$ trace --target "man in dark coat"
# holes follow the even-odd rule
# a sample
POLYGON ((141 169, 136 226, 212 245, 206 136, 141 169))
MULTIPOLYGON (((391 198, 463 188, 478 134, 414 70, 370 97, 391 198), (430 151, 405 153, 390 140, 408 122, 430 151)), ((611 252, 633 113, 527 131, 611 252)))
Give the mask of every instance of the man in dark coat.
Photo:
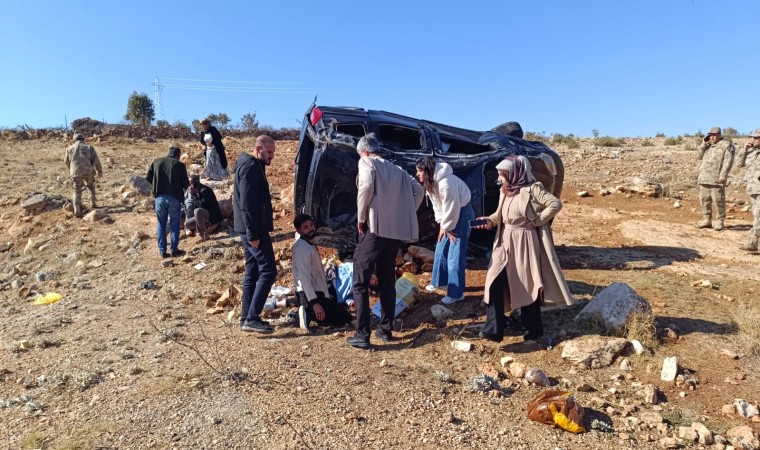
POLYGON ((190 233, 197 231, 203 241, 208 240, 208 232, 222 221, 222 214, 217 200, 212 188, 201 183, 199 175, 192 175, 190 178, 190 185, 185 193, 185 210, 186 214, 185 229, 190 233))
POLYGON ((169 220, 171 239, 171 257, 183 256, 186 252, 179 250, 181 207, 184 197, 184 190, 190 185, 185 165, 179 159, 181 151, 179 147, 171 146, 167 156, 155 159, 149 168, 145 179, 152 184, 152 193, 155 198, 155 210, 158 222, 157 235, 159 251, 162 257, 166 258, 170 256, 167 252, 166 231, 167 218, 169 220))
POLYGON ((273 210, 268 183, 264 168, 272 163, 275 151, 275 142, 270 136, 262 135, 256 138, 254 149, 251 153, 241 153, 234 166, 234 189, 233 200, 234 230, 240 234, 245 256, 245 272, 243 280, 242 307, 240 322, 241 331, 248 332, 271 333, 273 328, 266 322, 260 316, 277 273, 272 242, 269 234, 273 229, 273 210))
POLYGON ((222 141, 222 136, 218 129, 212 125, 208 119, 204 119, 201 123, 202 130, 199 137, 199 140, 205 150, 206 146, 205 135, 210 133, 213 145, 219 156, 222 168, 226 169, 228 165, 224 145, 222 141))

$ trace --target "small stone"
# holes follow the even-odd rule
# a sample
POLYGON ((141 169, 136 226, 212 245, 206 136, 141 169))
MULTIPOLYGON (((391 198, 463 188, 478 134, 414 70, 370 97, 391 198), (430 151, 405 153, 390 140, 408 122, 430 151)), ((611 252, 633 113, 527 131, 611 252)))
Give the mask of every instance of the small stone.
POLYGON ((661 373, 661 380, 669 382, 674 382, 676 378, 678 371, 678 361, 677 357, 673 356, 674 357, 666 357, 663 362, 661 373))
POLYGON ((98 210, 92 210, 83 217, 84 222, 85 221, 96 222, 100 220, 103 216, 100 214, 98 210))
POLYGON ((512 357, 507 355, 500 358, 500 363, 502 367, 506 367, 507 366, 514 361, 512 357))
POLYGON ((679 446, 678 442, 676 438, 668 437, 666 437, 659 440, 658 443, 660 447, 660 448, 667 449, 675 449, 679 447, 679 446))
POLYGON ((622 432, 618 434, 618 437, 622 440, 630 440, 630 436, 628 433, 622 432))
POLYGON ((525 375, 527 368, 525 364, 517 362, 513 362, 509 367, 509 371, 511 375, 517 378, 523 378, 525 375))
POLYGON ((727 404, 722 406, 721 412, 726 415, 733 415, 736 411, 736 410, 733 404, 727 404))
POLYGON ((24 350, 28 350, 32 347, 31 343, 27 340, 20 340, 18 343, 19 349, 24 350))
POLYGON ((658 401, 658 391, 657 387, 651 384, 647 384, 644 388, 643 392, 644 402, 655 405, 658 401))
POLYGON ((379 364, 381 368, 382 367, 386 367, 388 364, 386 359, 382 359, 384 360, 381 360, 379 364))
POLYGON ((170 267, 173 265, 173 260, 169 258, 168 258, 161 260, 161 266, 165 268, 170 267))
POLYGON ((679 396, 682 398, 685 398, 686 394, 684 391, 680 391, 682 392, 679 392, 679 396))
POLYGON ((636 339, 630 341, 632 347, 635 354, 638 355, 642 355, 646 350, 645 346, 638 340, 634 340, 636 339))
POLYGON ((710 445, 714 443, 713 433, 703 424, 698 422, 694 422, 690 425, 696 432, 698 436, 698 442, 703 445, 710 445))
POLYGON ((467 352, 471 351, 472 347, 472 343, 464 341, 452 341, 451 344, 452 349, 457 350, 455 351, 467 352))
POLYGON ((698 440, 698 435, 696 431, 691 427, 684 427, 682 426, 678 428, 678 434, 679 438, 687 441, 688 442, 694 442, 698 440))
POLYGON ((756 406, 749 403, 742 399, 735 399, 733 404, 737 413, 741 416, 745 418, 750 418, 754 416, 757 416, 760 412, 756 406))
POLYGON ((590 197, 590 195, 588 191, 579 191, 578 193, 577 191, 577 196, 582 198, 589 197, 590 197))
POLYGON ((673 207, 677 209, 677 208, 681 208, 681 204, 680 201, 676 201, 673 206, 673 207))
POLYGON ((621 370, 630 371, 632 370, 632 366, 630 360, 627 358, 623 358, 620 363, 619 367, 621 370))
POLYGON ((24 286, 24 284, 23 280, 17 278, 11 281, 11 288, 14 289, 19 289, 24 286))
POLYGON ((732 351, 727 349, 722 349, 721 351, 721 355, 730 359, 735 359, 733 360, 739 359, 739 355, 732 351))
POLYGON ((640 414, 640 420, 646 424, 655 425, 663 423, 663 419, 661 414, 657 412, 649 412, 645 411, 640 414))
POLYGON ((587 383, 585 383, 578 385, 576 388, 577 391, 582 392, 591 392, 595 390, 594 387, 587 383))
POLYGON ((451 317, 454 315, 454 312, 448 308, 444 306, 439 304, 434 304, 430 309, 433 316, 437 322, 444 323, 451 317))

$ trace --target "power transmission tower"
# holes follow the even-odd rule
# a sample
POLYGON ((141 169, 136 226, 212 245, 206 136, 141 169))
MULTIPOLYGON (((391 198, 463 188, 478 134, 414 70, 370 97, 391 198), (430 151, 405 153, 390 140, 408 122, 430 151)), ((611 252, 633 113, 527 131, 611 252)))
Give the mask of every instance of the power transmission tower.
POLYGON ((153 84, 154 88, 154 101, 156 112, 156 116, 157 120, 164 120, 164 114, 162 98, 162 92, 164 85, 160 81, 160 77, 156 76, 153 84))

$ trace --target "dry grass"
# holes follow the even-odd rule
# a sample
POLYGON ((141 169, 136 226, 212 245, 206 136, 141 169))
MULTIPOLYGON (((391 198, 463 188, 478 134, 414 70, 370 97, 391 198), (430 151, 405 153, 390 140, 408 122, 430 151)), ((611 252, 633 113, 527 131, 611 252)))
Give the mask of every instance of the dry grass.
POLYGON ((19 441, 19 447, 24 450, 39 449, 44 449, 48 448, 52 438, 47 435, 40 427, 35 426, 25 432, 19 441))
POLYGON ((659 344, 656 331, 656 316, 649 311, 636 311, 629 317, 624 330, 626 338, 630 340, 638 340, 648 348, 652 349, 656 348, 659 344))
POLYGON ((743 304, 738 307, 734 316, 734 321, 738 329, 736 337, 737 345, 741 352, 748 356, 760 356, 760 309, 743 304))

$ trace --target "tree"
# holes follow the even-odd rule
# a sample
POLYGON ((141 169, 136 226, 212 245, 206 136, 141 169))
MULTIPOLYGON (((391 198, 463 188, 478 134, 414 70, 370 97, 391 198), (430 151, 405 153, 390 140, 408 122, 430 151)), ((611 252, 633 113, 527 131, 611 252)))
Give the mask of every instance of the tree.
POLYGON ((134 124, 140 123, 144 126, 148 125, 154 120, 155 114, 153 103, 145 93, 138 94, 135 90, 128 99, 128 108, 124 118, 134 124))
POLYGON ((191 125, 195 133, 199 133, 202 128, 201 125, 201 121, 198 119, 193 119, 191 123, 191 125))
POLYGON ((169 127, 170 125, 170 123, 168 121, 164 120, 157 120, 156 122, 156 126, 159 127, 169 127))
POLYGON ((256 112, 252 113, 247 113, 241 117, 241 128, 246 131, 253 131, 257 129, 259 125, 256 119, 256 112))
POLYGON ((217 116, 217 121, 220 125, 225 126, 230 122, 230 120, 229 116, 225 113, 219 113, 217 116))
POLYGON ((212 124, 214 124, 218 122, 218 117, 216 114, 212 113, 208 115, 207 118, 212 124))

